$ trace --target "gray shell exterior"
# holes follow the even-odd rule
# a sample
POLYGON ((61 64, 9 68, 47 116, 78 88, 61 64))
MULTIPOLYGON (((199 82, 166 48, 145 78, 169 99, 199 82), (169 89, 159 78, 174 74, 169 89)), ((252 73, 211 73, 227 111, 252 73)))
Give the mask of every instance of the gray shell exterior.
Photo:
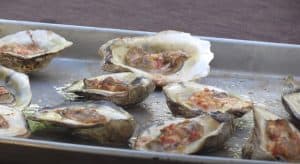
POLYGON ((113 39, 107 42, 100 47, 98 52, 100 56, 104 59, 103 62, 104 62, 103 69, 110 72, 119 72, 130 71, 143 76, 149 78, 153 80, 157 86, 163 86, 169 83, 176 82, 187 81, 201 78, 207 76, 210 70, 209 64, 214 57, 214 54, 210 50, 210 42, 192 36, 188 33, 169 30, 171 31, 163 31, 156 34, 157 35, 150 36, 130 37, 113 39), (124 48, 124 52, 128 52, 129 47, 146 47, 146 49, 153 49, 150 47, 158 47, 164 51, 175 50, 181 50, 188 53, 189 57, 184 63, 182 67, 177 72, 169 74, 153 73, 139 69, 139 68, 132 67, 125 63, 124 59, 124 55, 123 50, 124 48), (122 49, 122 53, 117 55, 114 51, 116 47, 122 49))
MULTIPOLYGON (((183 102, 185 100, 183 99, 188 99, 194 92, 202 90, 205 88, 214 89, 214 90, 230 94, 227 92, 221 89, 212 86, 204 85, 194 82, 184 82, 180 83, 173 83, 163 87, 163 92, 166 98, 166 101, 169 108, 174 116, 179 116, 187 118, 195 117, 203 114, 207 112, 201 110, 198 108, 193 107, 183 102)), ((241 103, 245 103, 245 105, 239 105, 241 106, 233 107, 228 109, 223 113, 229 113, 235 116, 236 117, 240 117, 242 116, 253 109, 253 105, 252 102, 247 103, 243 100, 239 98, 241 103)))
POLYGON ((300 89, 298 89, 296 90, 283 95, 282 98, 283 105, 284 105, 287 112, 299 121, 300 121, 300 89))
MULTIPOLYGON (((283 120, 287 121, 289 125, 293 130, 293 131, 297 131, 299 134, 299 130, 294 127, 288 120, 281 118, 278 116, 272 113, 261 107, 255 107, 253 111, 254 123, 254 127, 249 138, 242 148, 242 157, 248 159, 269 160, 278 160, 278 159, 290 161, 295 161, 295 160, 296 159, 284 159, 281 157, 277 157, 273 156, 271 152, 267 151, 266 146, 266 138, 265 140, 266 134, 265 135, 266 127, 266 122, 270 120, 283 120)), ((296 161, 300 160, 300 154, 299 154, 294 158, 298 158, 296 161)))
MULTIPOLYGON (((81 102, 68 104, 66 105, 61 105, 54 107, 42 109, 28 116, 27 115, 27 119, 33 121, 41 123, 44 129, 38 129, 46 131, 50 128, 57 127, 62 128, 74 135, 77 136, 104 144, 127 144, 128 140, 134 132, 135 122, 133 116, 128 113, 121 108, 109 102, 100 101, 96 103, 91 103, 87 102, 83 103, 81 102), (57 115, 56 111, 67 109, 71 109, 75 107, 83 108, 85 110, 95 109, 102 115, 106 117, 106 121, 101 123, 93 123, 89 124, 66 118, 57 115), (46 111, 49 115, 44 115, 46 111)), ((50 131, 55 134, 55 129, 54 131, 50 131)))
POLYGON ((59 87, 58 92, 60 93, 67 99, 73 100, 73 99, 96 100, 107 100, 112 102, 118 105, 125 105, 136 104, 141 102, 149 96, 149 94, 153 92, 155 88, 155 84, 149 79, 144 77, 138 76, 130 72, 123 73, 119 73, 102 75, 97 77, 87 78, 90 79, 97 79, 101 80, 107 77, 112 77, 115 79, 122 81, 127 81, 129 86, 128 91, 120 92, 116 92, 108 91, 97 89, 85 89, 84 86, 83 80, 76 81, 71 84, 67 84, 66 87, 60 88, 59 87))
MULTIPOLYGON (((19 111, 10 107, 0 105, 0 115, 5 122, 7 122, 8 126, 7 128, 1 127, 0 130, 0 137, 11 137, 16 136, 23 137, 27 137, 30 133, 27 128, 26 120, 25 119, 21 111, 19 111)), ((2 121, 1 123, 3 123, 2 121)))
POLYGON ((0 66, 0 81, 3 81, 4 84, 3 84, 5 88, 6 88, 10 91, 14 98, 14 101, 10 104, 1 104, 4 105, 9 106, 15 108, 19 110, 24 110, 31 102, 32 94, 30 86, 30 84, 28 76, 22 73, 17 72, 11 69, 6 68, 2 66, 0 66))
POLYGON ((13 69, 20 72, 29 73, 40 69, 48 65, 54 56, 58 55, 58 52, 72 45, 73 43, 65 39, 59 35, 51 31, 43 30, 29 30, 27 31, 23 31, 8 35, 0 39, 0 64, 13 69), (21 55, 16 52, 9 50, 1 50, 1 46, 2 47, 11 45, 19 45, 23 46, 34 45, 40 48, 43 51, 32 54, 25 55, 21 55))
MULTIPOLYGON (((234 130, 233 117, 227 117, 226 120, 218 116, 214 117, 207 115, 203 115, 196 117, 187 119, 183 118, 175 118, 170 120, 166 120, 154 125, 144 129, 138 136, 131 139, 132 143, 132 147, 137 150, 148 151, 158 151, 150 149, 146 145, 157 138, 160 134, 160 130, 169 125, 178 123, 182 122, 186 120, 192 120, 197 122, 204 126, 206 130, 204 136, 188 145, 183 149, 178 149, 167 151, 166 152, 170 153, 187 154, 191 154, 201 152, 209 152, 214 151, 224 146, 225 141, 231 136, 234 130)), ((164 150, 159 150, 162 151, 164 150)))

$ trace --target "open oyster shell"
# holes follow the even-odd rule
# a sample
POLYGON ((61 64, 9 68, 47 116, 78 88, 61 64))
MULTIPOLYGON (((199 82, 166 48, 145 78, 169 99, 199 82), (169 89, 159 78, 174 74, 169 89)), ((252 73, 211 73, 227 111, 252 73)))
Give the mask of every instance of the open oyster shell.
POLYGON ((118 38, 109 41, 100 47, 99 53, 104 59, 104 64, 103 69, 107 71, 114 72, 130 71, 149 78, 153 80, 158 86, 162 86, 168 83, 174 82, 187 81, 207 76, 209 72, 210 68, 209 64, 214 56, 210 49, 210 42, 202 40, 187 33, 174 31, 164 31, 152 36, 125 38, 118 38))
MULTIPOLYGON (((134 130, 135 122, 132 116, 121 108, 111 103, 107 102, 101 102, 97 103, 74 103, 67 105, 63 105, 55 107, 40 110, 26 117, 30 120, 40 123, 44 129, 34 127, 40 131, 43 130, 47 131, 47 128, 58 127, 66 129, 73 134, 84 138, 97 141, 102 144, 117 143, 126 143, 131 136, 134 130)), ((32 125, 29 127, 33 127, 32 125)))
POLYGON ((286 111, 290 112, 288 113, 290 114, 299 121, 300 121, 300 89, 298 89, 296 90, 283 95, 282 97, 282 101, 285 107, 286 111))
POLYGON ((15 108, 19 110, 22 110, 30 104, 32 96, 29 80, 27 75, 15 71, 11 69, 6 68, 2 66, 0 66, 0 79, 1 83, 0 90, 0 104, 2 105, 9 106, 15 108))
POLYGON ((132 147, 137 150, 150 151, 166 152, 173 153, 186 154, 190 154, 195 153, 201 151, 212 151, 217 149, 223 146, 224 142, 230 137, 233 131, 233 124, 232 119, 222 120, 218 120, 208 115, 203 115, 194 118, 188 119, 180 118, 176 118, 172 120, 168 120, 145 129, 138 137, 132 140, 132 147))
POLYGON ((300 134, 299 130, 294 127, 289 121, 278 116, 260 107, 256 107, 253 111, 254 111, 254 120, 255 126, 250 137, 247 142, 244 146, 242 150, 242 154, 243 158, 255 159, 268 160, 274 160, 278 159, 290 161, 300 161, 300 134))
POLYGON ((8 35, 0 39, 0 64, 13 69, 17 71, 27 73, 38 70, 43 67, 49 64, 52 58, 56 56, 58 52, 72 45, 72 42, 68 41, 59 35, 51 31, 43 30, 28 30, 24 31, 18 32, 14 34, 8 35))
POLYGON ((26 122, 23 116, 22 112, 6 106, 0 105, 0 136, 3 137, 21 136, 24 137, 28 136, 30 134, 27 128, 26 122))
POLYGON ((142 77, 130 72, 123 73, 119 73, 103 75, 82 80, 76 81, 59 90, 59 92, 63 94, 67 99, 77 99, 100 100, 108 100, 116 104, 121 105, 126 105, 139 103, 149 96, 150 93, 154 91, 155 87, 154 83, 150 79, 142 77))
POLYGON ((173 83, 163 87, 163 91, 165 95, 168 107, 175 116, 181 116, 189 118, 197 116, 206 113, 220 112, 223 113, 230 113, 236 117, 240 117, 242 116, 253 108, 253 103, 249 101, 242 100, 242 99, 227 92, 221 89, 211 86, 199 84, 195 82, 183 82, 181 83, 173 83))

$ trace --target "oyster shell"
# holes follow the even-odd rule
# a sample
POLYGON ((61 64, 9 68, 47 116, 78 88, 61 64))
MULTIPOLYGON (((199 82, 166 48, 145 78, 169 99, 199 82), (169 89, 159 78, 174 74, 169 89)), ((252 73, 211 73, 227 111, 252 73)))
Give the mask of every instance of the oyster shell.
POLYGON ((295 118, 300 121, 300 89, 296 90, 292 92, 285 94, 282 96, 282 101, 285 107, 286 111, 290 114, 295 118))
POLYGON ((27 75, 15 71, 4 67, 0 65, 0 80, 2 83, 0 87, 0 104, 3 105, 9 106, 15 108, 19 110, 22 110, 30 104, 32 96, 29 80, 27 75))
POLYGON ((195 82, 184 82, 180 83, 176 83, 170 84, 162 88, 165 95, 168 107, 172 111, 173 115, 187 117, 187 118, 192 117, 206 113, 219 112, 226 113, 230 113, 236 117, 240 117, 242 116, 253 108, 253 103, 249 101, 242 100, 242 99, 227 92, 221 89, 211 86, 199 84, 195 82))
POLYGON ((58 52, 72 45, 72 42, 66 40, 59 35, 51 31, 43 30, 29 30, 25 31, 18 32, 14 34, 8 35, 0 39, 0 64, 9 68, 11 68, 17 71, 27 73, 38 70, 43 67, 49 64, 52 58, 56 56, 58 52))
POLYGON ((21 112, 12 108, 6 106, 0 105, 0 136, 3 137, 21 136, 25 137, 29 135, 29 130, 28 132, 26 122, 21 112))
POLYGON ((114 72, 130 71, 149 78, 153 80, 158 86, 162 86, 168 83, 174 82, 187 81, 207 76, 209 72, 210 68, 209 64, 214 55, 210 50, 210 42, 202 40, 187 33, 175 31, 164 31, 152 36, 136 37, 128 38, 118 38, 109 41, 100 47, 99 53, 104 59, 104 64, 103 69, 107 71, 114 72))
POLYGON ((202 115, 191 119, 177 118, 172 120, 168 120, 158 124, 150 127, 144 130, 136 139, 132 139, 133 143, 132 145, 134 149, 146 151, 153 151, 175 153, 186 154, 190 154, 198 152, 203 150, 206 151, 212 151, 217 149, 223 146, 224 142, 229 138, 233 131, 233 124, 232 119, 224 120, 223 121, 215 119, 208 115, 202 115))
POLYGON ((60 89, 59 93, 60 92, 68 99, 80 98, 92 100, 107 100, 111 101, 116 104, 120 105, 124 105, 135 104, 140 102, 147 98, 150 93, 154 91, 155 87, 154 83, 149 79, 139 76, 138 76, 133 73, 129 72, 124 73, 119 73, 103 75, 73 82, 72 84, 67 85, 67 87, 60 89))
POLYGON ((242 156, 245 158, 254 159, 269 160, 273 160, 280 159, 290 161, 300 161, 300 134, 299 130, 294 127, 289 121, 278 116, 260 107, 258 107, 253 110, 254 112, 254 120, 255 126, 250 137, 247 142, 244 146, 242 150, 242 156))
POLYGON ((111 143, 126 143, 131 136, 134 130, 135 122, 132 116, 121 108, 111 103, 107 102, 101 102, 97 103, 76 103, 49 108, 38 111, 33 114, 28 116, 28 119, 34 121, 41 123, 44 129, 38 129, 41 130, 47 130, 47 127, 51 126, 64 128, 69 130, 72 134, 88 139, 97 141, 104 144, 111 143))

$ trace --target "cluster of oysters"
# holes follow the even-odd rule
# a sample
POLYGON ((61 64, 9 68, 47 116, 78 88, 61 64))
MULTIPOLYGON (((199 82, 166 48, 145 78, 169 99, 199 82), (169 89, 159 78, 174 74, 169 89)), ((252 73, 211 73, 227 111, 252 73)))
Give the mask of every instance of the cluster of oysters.
MULTIPOLYGON (((57 53, 73 44, 52 31, 40 30, 28 30, 9 35, 0 39, 0 69, 0 78, 4 83, 0 88, 0 136, 27 136, 31 133, 46 132, 54 133, 61 131, 87 139, 96 141, 102 144, 130 144, 132 148, 138 150, 190 154, 205 151, 213 151, 223 146, 224 142, 234 133, 234 120, 253 110, 255 126, 249 140, 243 148, 243 157, 254 159, 280 159, 290 161, 300 161, 300 147, 291 145, 300 145, 300 131, 287 120, 279 117, 263 109, 254 106, 252 102, 219 88, 200 84, 194 81, 208 75, 210 68, 209 64, 213 60, 214 56, 210 49, 210 43, 186 33, 174 31, 164 31, 152 36, 119 38, 111 40, 101 46, 99 52, 103 62, 103 70, 113 73, 82 79, 68 84, 59 91, 66 99, 74 102, 68 104, 45 108, 30 113, 26 110, 31 100, 31 92, 28 76, 20 72, 29 73, 45 67, 57 53), (132 136, 136 127, 134 117, 122 108, 142 102, 156 89, 162 90, 166 98, 167 105, 175 118, 168 120, 164 120, 145 129, 136 136, 132 136)), ((296 118, 300 119, 300 97, 297 91, 283 95, 283 101, 287 108, 296 118)))

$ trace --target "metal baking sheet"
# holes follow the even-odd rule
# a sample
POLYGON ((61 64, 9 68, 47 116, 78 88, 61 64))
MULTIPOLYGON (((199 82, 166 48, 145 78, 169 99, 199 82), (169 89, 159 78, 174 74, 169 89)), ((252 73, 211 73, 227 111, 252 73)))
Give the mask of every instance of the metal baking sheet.
MULTIPOLYGON (((211 42, 215 58, 211 65, 212 67, 210 75, 200 81, 202 83, 217 86, 229 91, 249 98, 257 104, 265 104, 269 110, 283 117, 289 118, 288 114, 283 110, 280 97, 282 92, 286 89, 285 78, 288 75, 293 75, 296 79, 300 77, 300 46, 296 45, 250 41, 228 39, 207 37, 200 37, 211 42)), ((33 95, 32 104, 36 104, 40 106, 50 106, 59 104, 64 102, 64 98, 56 92, 55 88, 60 87, 69 82, 87 77, 99 75, 106 73, 101 70, 100 57, 96 54, 99 46, 109 40, 117 37, 128 36, 149 35, 153 33, 146 32, 114 29, 51 24, 19 21, 5 20, 0 20, 0 37, 22 30, 33 29, 48 29, 58 33, 75 43, 72 47, 67 49, 58 57, 54 59, 48 67, 38 72, 30 74, 30 78, 33 95)), ((121 161, 125 159, 132 162, 143 161, 162 163, 168 162, 205 163, 258 163, 270 163, 267 161, 260 161, 240 159, 241 149, 253 126, 252 113, 249 113, 236 121, 236 130, 234 134, 225 144, 224 148, 212 153, 205 153, 194 155, 182 155, 151 152, 145 152, 130 150, 129 147, 110 147, 87 142, 83 142, 70 138, 57 138, 33 136, 30 138, 0 138, 1 145, 16 147, 22 147, 22 150, 31 150, 32 148, 43 149, 66 152, 76 154, 76 153, 97 155, 97 159, 104 159, 108 157, 121 161)), ((172 117, 165 103, 165 100, 159 89, 148 97, 143 103, 126 108, 134 116, 141 128, 145 124, 172 117)), ((18 155, 21 152, 12 151, 11 153, 18 155)), ((0 158, 8 159, 0 154, 0 158)), ((55 160, 55 157, 46 160, 55 160)))

